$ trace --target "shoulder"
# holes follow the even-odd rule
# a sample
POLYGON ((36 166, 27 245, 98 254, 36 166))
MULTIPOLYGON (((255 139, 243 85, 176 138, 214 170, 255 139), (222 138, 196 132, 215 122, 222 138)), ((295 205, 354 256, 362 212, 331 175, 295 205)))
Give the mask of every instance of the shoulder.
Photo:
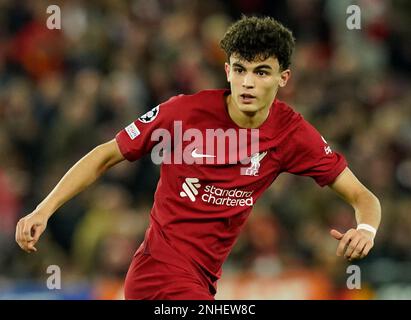
POLYGON ((284 102, 276 99, 275 104, 276 111, 275 112, 275 119, 276 125, 281 133, 281 144, 288 147, 293 146, 310 145, 318 143, 321 143, 322 139, 321 135, 315 127, 308 121, 303 117, 303 115, 296 111, 290 106, 284 102))
POLYGON ((292 108, 291 106, 283 101, 276 99, 273 106, 274 110, 274 117, 278 125, 281 126, 291 127, 297 125, 302 121, 303 121, 303 116, 292 108))
POLYGON ((168 100, 159 105, 161 109, 167 109, 167 113, 172 113, 176 117, 182 119, 190 118, 190 117, 201 114, 202 115, 215 112, 215 110, 220 110, 223 103, 223 97, 227 90, 221 89, 216 90, 204 90, 197 92, 193 94, 180 94, 172 97, 168 100))
POLYGON ((272 108, 270 112, 270 125, 265 127, 271 132, 271 134, 275 140, 281 143, 290 138, 298 129, 301 124, 304 120, 302 115, 294 110, 291 106, 284 102, 280 100, 276 99, 273 103, 272 108))

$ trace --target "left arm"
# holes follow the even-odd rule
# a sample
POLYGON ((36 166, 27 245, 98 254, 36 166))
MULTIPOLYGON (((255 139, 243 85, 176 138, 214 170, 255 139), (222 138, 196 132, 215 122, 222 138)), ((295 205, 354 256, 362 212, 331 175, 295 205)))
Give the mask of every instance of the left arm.
MULTIPOLYGON (((381 207, 378 198, 361 183, 354 175, 349 168, 346 168, 335 180, 329 187, 333 190, 348 203, 354 208, 357 225, 364 224, 371 226, 377 230, 381 219, 381 207)), ((351 229, 343 234, 336 230, 331 230, 331 235, 340 242, 337 249, 337 256, 345 255, 343 256, 350 261, 354 259, 361 259, 365 257, 373 246, 375 234, 373 232, 360 228, 358 229, 351 229)))

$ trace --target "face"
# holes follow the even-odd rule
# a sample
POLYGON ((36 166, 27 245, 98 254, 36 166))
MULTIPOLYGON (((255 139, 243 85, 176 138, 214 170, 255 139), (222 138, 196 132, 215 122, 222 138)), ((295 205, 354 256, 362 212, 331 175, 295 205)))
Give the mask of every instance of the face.
POLYGON ((277 58, 271 57, 263 61, 258 61, 248 62, 232 54, 229 63, 225 63, 225 68, 227 79, 230 84, 231 90, 231 98, 230 102, 241 111, 247 113, 254 113, 269 108, 274 100, 279 87, 284 87, 290 76, 290 69, 280 71, 280 67, 277 58))

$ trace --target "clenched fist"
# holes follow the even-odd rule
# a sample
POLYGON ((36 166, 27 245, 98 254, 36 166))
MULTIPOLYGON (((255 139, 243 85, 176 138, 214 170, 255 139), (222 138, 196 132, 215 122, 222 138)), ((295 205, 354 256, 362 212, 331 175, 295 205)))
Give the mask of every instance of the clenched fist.
POLYGON ((16 227, 16 232, 15 237, 18 244, 22 249, 29 253, 37 251, 35 245, 46 228, 48 219, 48 217, 36 210, 19 220, 16 227))

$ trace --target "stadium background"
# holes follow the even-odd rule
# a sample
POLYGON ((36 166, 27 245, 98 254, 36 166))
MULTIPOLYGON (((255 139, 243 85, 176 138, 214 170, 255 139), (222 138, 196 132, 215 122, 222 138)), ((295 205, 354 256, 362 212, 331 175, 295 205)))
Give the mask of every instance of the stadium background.
POLYGON ((29 255, 20 250, 14 239, 15 224, 19 218, 31 212, 70 166, 93 147, 112 138, 115 133, 141 114, 173 95, 226 86, 223 67, 225 57, 217 44, 228 25, 241 14, 262 13, 276 18, 293 30, 297 43, 292 65, 292 80, 279 95, 313 123, 333 147, 345 154, 352 170, 381 199, 383 218, 374 249, 366 260, 356 263, 361 268, 362 290, 348 290, 346 284, 348 263, 335 256, 336 242, 328 233, 331 226, 342 231, 355 225, 353 210, 327 188, 321 190, 312 179, 281 175, 256 207, 224 268, 217 299, 382 299, 411 298, 411 96, 410 85, 411 57, 411 7, 409 1, 359 0, 218 1, 168 0, 21 1, 1 0, 0 5, 0 299, 121 299, 123 279, 133 253, 143 238, 159 170, 147 157, 133 164, 125 162, 111 170, 93 186, 60 209, 52 218, 38 246, 38 253, 29 255), (51 4, 59 5, 62 13, 62 30, 46 29, 46 7, 51 4), (348 30, 346 8, 351 4, 358 4, 362 11, 361 30, 348 30), (48 265, 59 265, 62 273, 61 290, 46 290, 48 265))

